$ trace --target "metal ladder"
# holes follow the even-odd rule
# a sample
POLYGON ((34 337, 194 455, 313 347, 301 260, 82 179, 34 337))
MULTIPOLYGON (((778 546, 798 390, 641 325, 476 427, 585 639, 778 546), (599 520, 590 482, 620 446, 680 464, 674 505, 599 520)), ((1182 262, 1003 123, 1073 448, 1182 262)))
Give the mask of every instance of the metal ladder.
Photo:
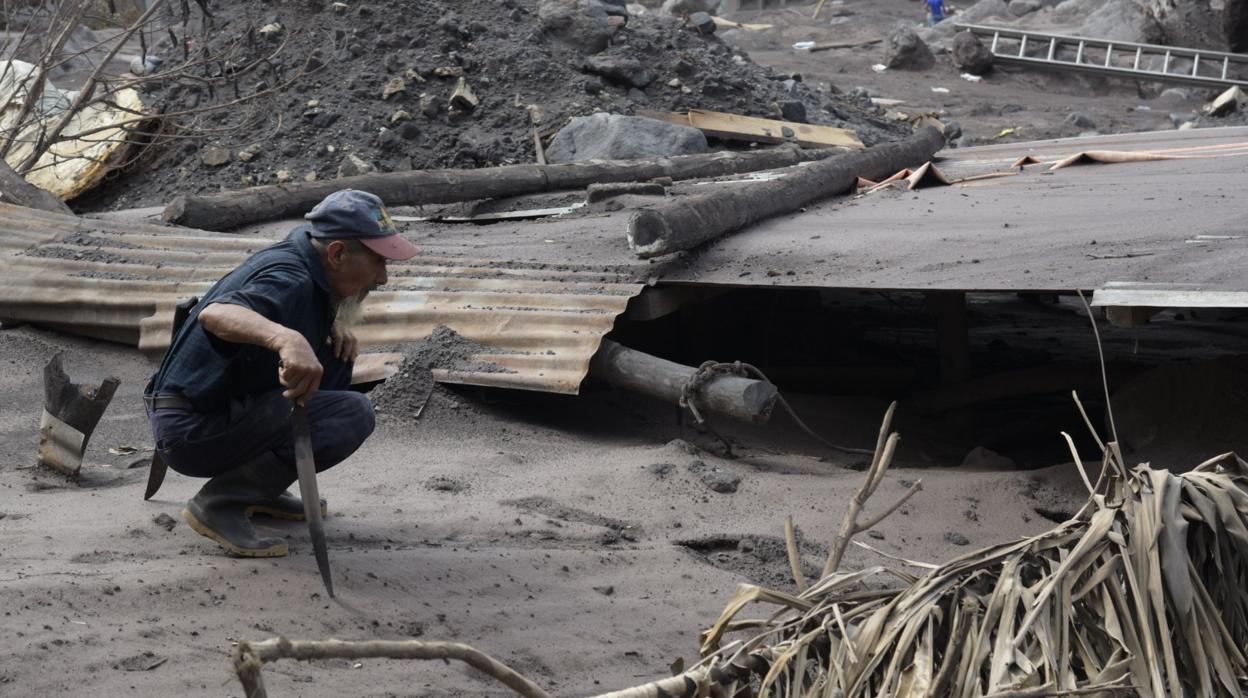
POLYGON ((1133 79, 1170 82, 1216 88, 1235 86, 1248 87, 1248 55, 1042 33, 1010 28, 963 24, 955 24, 957 29, 972 32, 988 45, 997 62, 1133 79))

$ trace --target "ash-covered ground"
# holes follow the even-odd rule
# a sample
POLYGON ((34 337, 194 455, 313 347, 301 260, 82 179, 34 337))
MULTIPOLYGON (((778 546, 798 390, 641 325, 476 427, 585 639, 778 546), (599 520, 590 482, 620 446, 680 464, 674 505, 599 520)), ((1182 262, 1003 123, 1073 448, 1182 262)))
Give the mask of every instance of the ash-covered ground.
MULTIPOLYGON (((676 111, 697 108, 778 119, 784 103, 799 103, 809 122, 855 129, 867 145, 908 133, 908 126, 888 121, 860 99, 839 94, 837 87, 757 65, 745 51, 683 26, 680 19, 651 11, 633 17, 593 59, 629 66, 629 79, 609 78, 585 70, 586 53, 542 29, 535 0, 495 0, 465 4, 432 0, 368 0, 337 11, 329 4, 304 0, 236 1, 212 3, 211 43, 245 48, 245 54, 258 58, 286 42, 261 81, 210 93, 188 81, 164 87, 144 96, 157 111, 171 113, 223 103, 274 87, 308 67, 312 71, 281 93, 235 109, 213 112, 196 125, 202 133, 221 132, 209 141, 170 139, 161 141, 129 167, 113 173, 106 185, 75 203, 82 209, 122 208, 161 204, 173 195, 275 183, 281 179, 333 178, 349 154, 383 171, 528 163, 536 161, 531 113, 539 113, 541 133, 548 136, 573 117, 603 111, 629 115, 640 109, 676 111), (451 109, 450 98, 461 76, 481 103, 474 109, 451 109), (264 110, 266 118, 253 124, 256 109, 264 110), (262 35, 261 30, 274 24, 282 30, 262 35)), ((178 50, 167 40, 157 48, 175 60, 178 50)))

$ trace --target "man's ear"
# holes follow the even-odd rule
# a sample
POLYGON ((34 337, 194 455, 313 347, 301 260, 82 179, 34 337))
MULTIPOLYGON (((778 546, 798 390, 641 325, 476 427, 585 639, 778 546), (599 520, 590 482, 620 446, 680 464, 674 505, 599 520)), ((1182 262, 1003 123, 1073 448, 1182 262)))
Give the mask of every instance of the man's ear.
POLYGON ((338 266, 342 264, 349 251, 346 243, 341 240, 332 240, 326 248, 326 257, 330 264, 334 266, 338 266))

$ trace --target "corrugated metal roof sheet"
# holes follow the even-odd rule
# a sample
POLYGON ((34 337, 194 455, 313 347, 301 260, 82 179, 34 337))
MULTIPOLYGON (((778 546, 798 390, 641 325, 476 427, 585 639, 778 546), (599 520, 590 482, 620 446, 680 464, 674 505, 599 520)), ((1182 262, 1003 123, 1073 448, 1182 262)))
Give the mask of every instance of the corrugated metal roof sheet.
MULTIPOLYGON (((356 331, 364 347, 418 341, 443 324, 468 339, 499 349, 471 358, 500 367, 490 371, 434 370, 440 381, 576 394, 601 340, 642 287, 626 274, 581 266, 526 263, 480 257, 425 254, 405 263, 391 263, 389 286, 371 295, 365 305, 365 318, 356 331)), ((182 299, 201 294, 246 257, 274 240, 144 224, 79 218, 0 204, 0 255, 4 269, 0 284, 0 317, 36 323, 80 334, 132 344, 151 354, 160 354, 167 345, 173 306, 182 299)))

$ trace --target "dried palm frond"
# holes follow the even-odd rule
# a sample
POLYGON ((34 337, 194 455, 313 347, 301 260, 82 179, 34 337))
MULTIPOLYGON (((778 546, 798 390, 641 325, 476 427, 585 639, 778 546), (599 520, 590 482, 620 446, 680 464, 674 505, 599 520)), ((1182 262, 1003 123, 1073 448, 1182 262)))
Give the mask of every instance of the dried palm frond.
POLYGON ((1248 670, 1248 463, 1229 452, 1180 475, 1142 465, 1127 472, 1109 443, 1099 484, 1083 478, 1093 493, 1077 516, 1045 533, 1021 541, 984 548, 941 565, 901 589, 864 591, 859 582, 891 572, 885 567, 828 575, 794 597, 743 584, 716 623, 702 635, 703 662, 683 675, 613 695, 696 695, 812 697, 1033 696, 1130 693, 1150 698, 1169 696, 1239 696, 1248 670), (766 620, 740 620, 741 611, 755 602, 782 607, 766 620), (726 634, 752 628, 751 636, 724 644, 726 634))

